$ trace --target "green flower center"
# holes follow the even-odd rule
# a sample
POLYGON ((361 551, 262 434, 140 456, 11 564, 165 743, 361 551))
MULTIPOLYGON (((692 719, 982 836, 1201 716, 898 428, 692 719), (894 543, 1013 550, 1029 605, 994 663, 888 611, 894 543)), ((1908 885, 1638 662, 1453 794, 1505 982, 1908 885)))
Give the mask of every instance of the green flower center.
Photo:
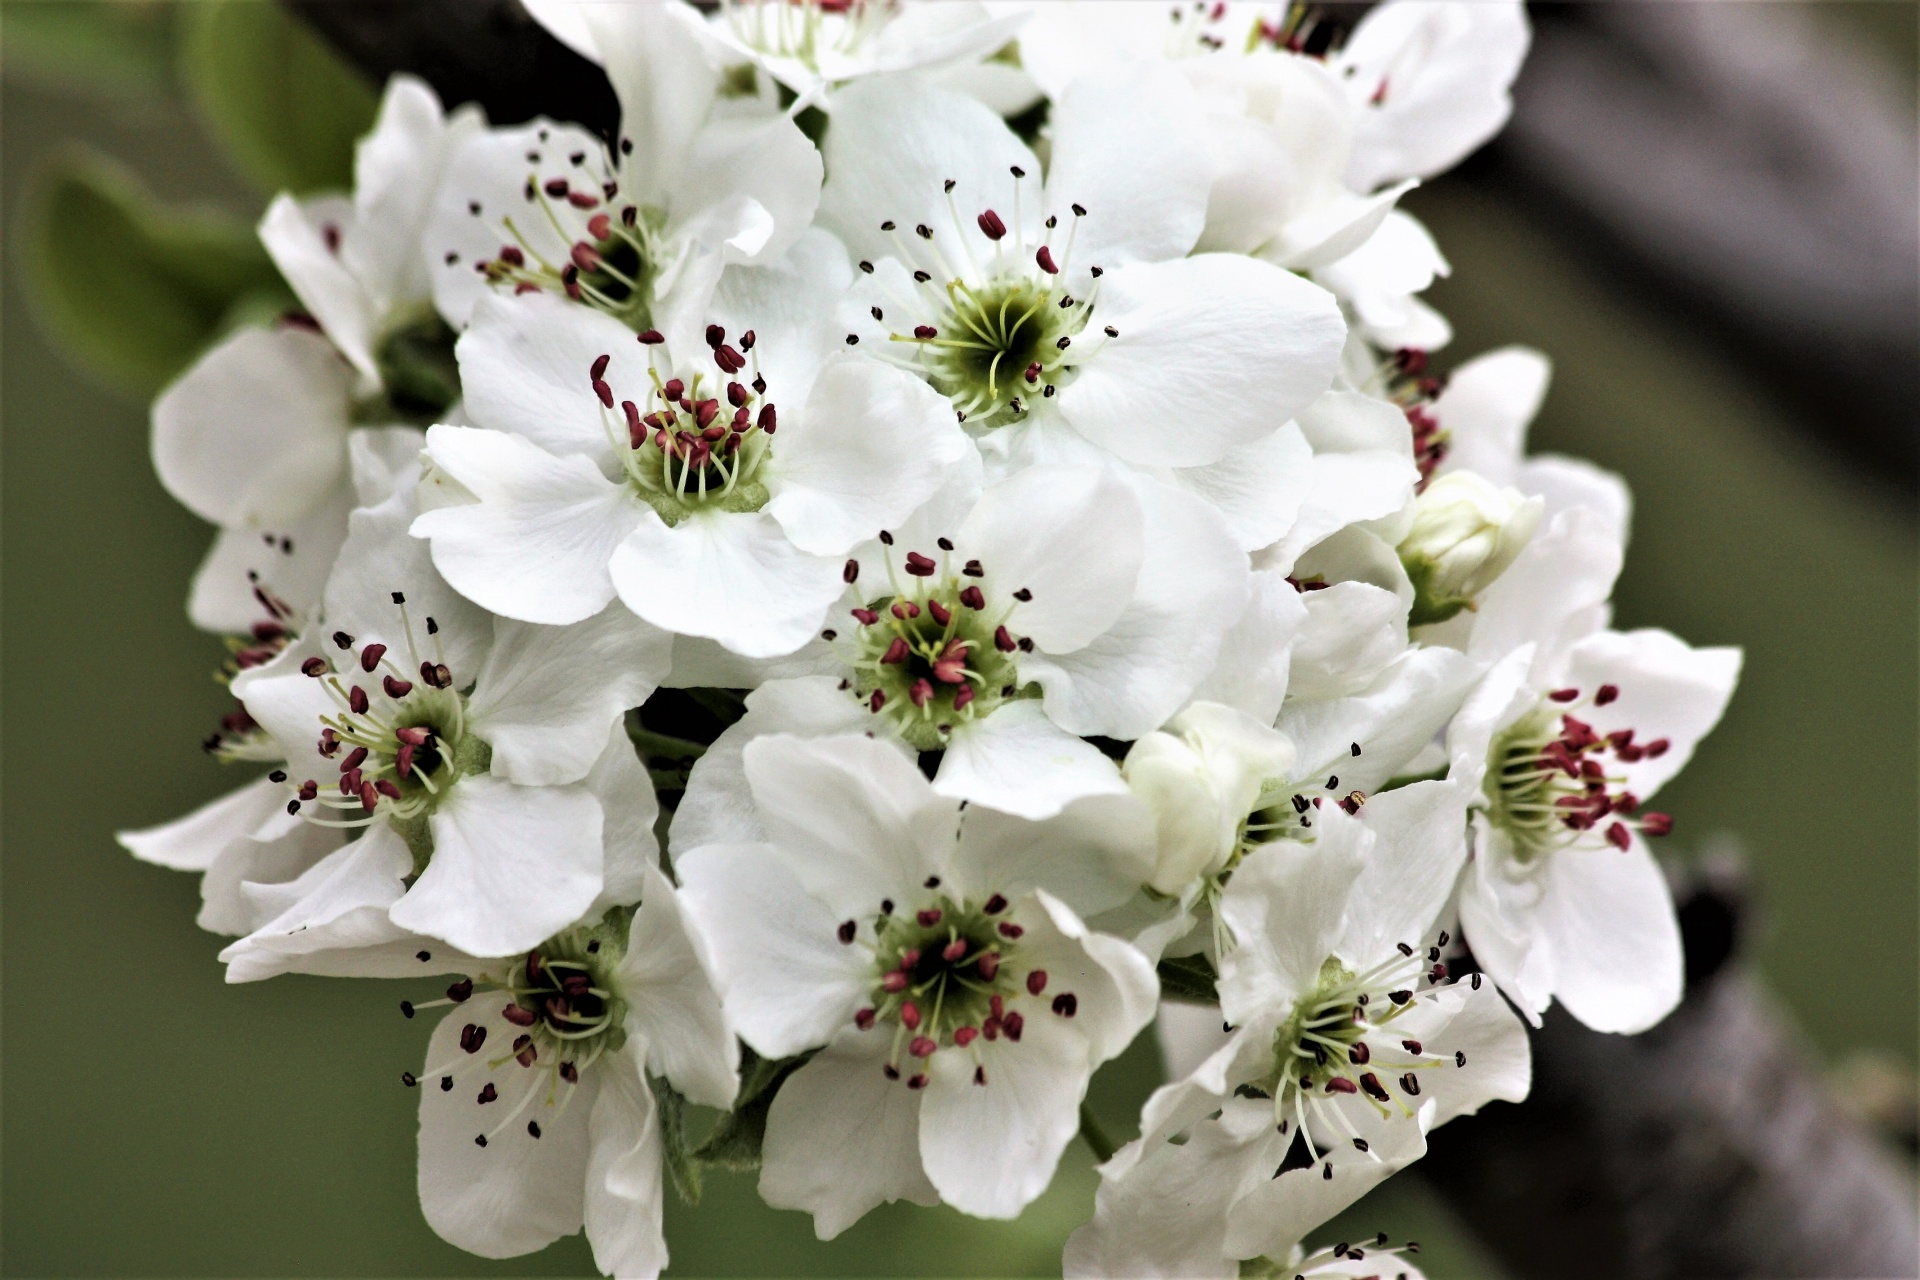
POLYGON ((1025 415, 1033 399, 1051 397, 1070 369, 1071 341, 1085 325, 1091 304, 1078 303, 1054 287, 1053 277, 1008 273, 974 286, 956 278, 946 283, 944 302, 934 323, 909 334, 891 334, 892 341, 917 345, 921 369, 932 385, 950 398, 962 419, 991 428, 1025 415))
POLYGON ((1606 842, 1623 851, 1631 846, 1630 831, 1657 838, 1672 829, 1669 815, 1639 811, 1640 799, 1625 787, 1625 777, 1609 769, 1662 755, 1669 749, 1668 739, 1637 743, 1632 728, 1600 734, 1571 711, 1589 706, 1606 706, 1619 697, 1617 687, 1604 684, 1584 700, 1577 689, 1560 689, 1493 739, 1489 752, 1485 810, 1489 823, 1508 836, 1514 859, 1525 866, 1596 831, 1606 842))
POLYGON ((439 421, 445 409, 460 396, 460 381, 454 350, 457 334, 430 308, 389 327, 380 339, 373 355, 383 384, 381 395, 354 406, 354 420, 375 423, 402 421, 426 425, 439 421))
POLYGON ((624 1022, 628 1007, 613 978, 623 957, 632 908, 615 908, 594 925, 573 927, 548 940, 512 968, 503 984, 513 1002, 502 1014, 511 1023, 526 1030, 509 1048, 525 1067, 542 1061, 565 1077, 590 1066, 601 1054, 620 1050, 627 1038, 624 1022))
POLYGON ((933 560, 909 553, 907 585, 894 582, 894 592, 851 611, 858 625, 849 689, 898 737, 918 751, 942 750, 956 727, 988 714, 1020 692, 1015 654, 1031 643, 1014 637, 1005 624, 1014 606, 990 609, 981 586, 968 579, 981 577, 978 562, 969 561, 959 574, 939 572, 933 560))

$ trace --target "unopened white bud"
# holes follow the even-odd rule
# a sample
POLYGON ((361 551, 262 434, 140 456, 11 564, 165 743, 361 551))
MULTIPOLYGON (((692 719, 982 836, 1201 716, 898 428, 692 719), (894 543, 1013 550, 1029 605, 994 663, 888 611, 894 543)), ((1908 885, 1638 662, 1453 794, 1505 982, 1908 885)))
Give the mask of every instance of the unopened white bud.
POLYGON ((1499 488, 1474 472, 1456 471, 1437 477, 1415 501, 1411 528, 1397 550, 1417 594, 1408 623, 1415 626, 1442 622, 1473 606, 1476 600, 1515 560, 1537 527, 1545 505, 1540 497, 1528 498, 1512 488, 1499 488))
POLYGON ((1263 781, 1286 773, 1293 763, 1294 751, 1287 737, 1228 706, 1205 702, 1193 704, 1165 727, 1134 742, 1121 768, 1130 790, 1155 815, 1157 858, 1148 886, 1170 896, 1180 896, 1196 881, 1223 868, 1237 845, 1241 823, 1257 801, 1263 781))

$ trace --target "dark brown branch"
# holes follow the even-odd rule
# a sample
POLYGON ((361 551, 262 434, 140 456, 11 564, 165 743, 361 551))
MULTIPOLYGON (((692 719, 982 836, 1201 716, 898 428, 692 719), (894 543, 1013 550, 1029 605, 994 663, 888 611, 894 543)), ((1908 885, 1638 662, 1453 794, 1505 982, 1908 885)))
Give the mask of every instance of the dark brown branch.
POLYGON ((1656 1029, 1636 1038, 1595 1034, 1556 1010, 1534 1037, 1535 1077, 1532 1095, 1520 1106, 1497 1106, 1434 1133, 1428 1157, 1417 1168, 1517 1276, 1533 1280, 1697 1280, 1740 1277, 1906 1278, 1920 1274, 1913 1179, 1905 1160, 1837 1107, 1824 1074, 1775 1003, 1732 954, 1742 902, 1723 875, 1683 899, 1682 918, 1689 951, 1690 989, 1681 1007, 1656 1029))

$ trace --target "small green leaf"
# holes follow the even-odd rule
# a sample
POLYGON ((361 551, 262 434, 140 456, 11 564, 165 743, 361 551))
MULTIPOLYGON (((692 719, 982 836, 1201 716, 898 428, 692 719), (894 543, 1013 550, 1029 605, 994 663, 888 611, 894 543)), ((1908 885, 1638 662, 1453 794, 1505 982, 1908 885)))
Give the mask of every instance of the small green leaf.
POLYGON ((60 154, 32 178, 18 234, 28 296, 46 330, 77 362, 128 393, 150 395, 186 366, 214 338, 243 317, 285 310, 294 303, 249 227, 212 210, 162 207, 128 170, 105 157, 75 149, 60 154))
POLYGON ((1212 1004, 1218 1002, 1216 977, 1211 966, 1201 954, 1161 960, 1158 966, 1158 973, 1164 998, 1180 1002, 1212 1004))
POLYGON ((768 1113, 780 1084, 813 1055, 807 1054, 785 1059, 764 1059, 743 1046, 741 1087, 734 1110, 722 1118, 703 1144, 692 1153, 693 1158, 705 1164, 732 1171, 750 1171, 759 1168, 768 1113))
POLYGON ((204 0, 183 8, 179 78, 200 115, 242 173, 268 191, 288 190, 298 194, 352 188, 355 141, 371 128, 378 106, 375 91, 328 47, 276 4, 260 0, 204 0))
POLYGON ((662 1078, 650 1077, 662 1130, 664 1154, 663 1162, 678 1195, 688 1205, 698 1205, 701 1194, 701 1172, 688 1145, 686 1120, 689 1104, 683 1096, 662 1078))

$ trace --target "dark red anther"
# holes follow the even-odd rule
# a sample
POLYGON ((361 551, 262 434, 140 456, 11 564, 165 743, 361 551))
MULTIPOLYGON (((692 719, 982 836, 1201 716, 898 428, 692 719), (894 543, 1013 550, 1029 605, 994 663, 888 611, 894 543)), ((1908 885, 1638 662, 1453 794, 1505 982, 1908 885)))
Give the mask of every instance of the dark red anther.
POLYGON ((515 245, 503 245, 499 253, 499 260, 515 267, 524 266, 525 258, 521 249, 515 245))
POLYGON ((1026 989, 1030 995, 1039 996, 1045 990, 1048 980, 1047 972, 1043 969, 1036 969, 1029 972, 1025 980, 1026 989))
POLYGON ((523 1036, 516 1039, 515 1044, 516 1051, 514 1055, 518 1064, 524 1068, 531 1068, 537 1059, 538 1051, 530 1036, 523 1036))
POLYGON ((886 703, 887 699, 885 693, 878 689, 874 689, 868 701, 871 712, 878 713, 886 703))
POLYGON ((375 670, 386 650, 386 646, 377 643, 364 646, 361 654, 360 663, 363 671, 370 673, 375 670))
POLYGON ((695 403, 693 411, 697 427, 703 429, 712 423, 719 413, 719 401, 712 399, 703 399, 695 403))
POLYGON ((476 1053, 481 1048, 485 1041, 487 1032, 485 1027, 475 1024, 468 1024, 463 1027, 459 1042, 462 1049, 469 1054, 476 1053))
POLYGON ((350 710, 357 715, 366 714, 370 705, 368 696, 362 688, 356 685, 349 689, 348 699, 350 710))
POLYGON ((899 1019, 903 1026, 910 1030, 916 1030, 921 1026, 922 1016, 916 1004, 910 1000, 903 1002, 899 1011, 899 1019))
POLYGON ((937 565, 935 561, 916 551, 908 551, 906 555, 905 570, 909 575, 923 577, 933 576, 937 569, 937 565))
POLYGON ((1021 1039, 1024 1023, 1024 1017, 1016 1011, 1008 1011, 1002 1019, 1002 1030, 1010 1041, 1017 1042, 1021 1039))
POLYGON ((586 242, 582 241, 574 244, 571 248, 569 256, 571 264, 581 272, 590 272, 597 270, 602 264, 601 254, 595 248, 586 242))
POLYGON ((875 1023, 876 1013, 873 1008, 867 1007, 857 1011, 855 1015, 855 1026, 862 1031, 870 1030, 875 1023))
POLYGON ((1643 750, 1646 758, 1658 758, 1664 755, 1670 748, 1670 741, 1664 737, 1645 744, 1643 750))
POLYGON ((902 991, 909 985, 909 975, 903 971, 893 970, 884 975, 881 981, 882 989, 894 993, 902 991))
POLYGON ((591 385, 596 396, 605 408, 612 408, 614 404, 614 396, 610 385, 601 379, 594 379, 591 385))
POLYGON ((357 768, 365 762, 369 753, 367 747, 357 747, 341 760, 338 770, 343 774, 357 768))
POLYGON ((637 341, 643 345, 657 345, 664 342, 664 336, 658 330, 649 329, 637 334, 637 341))
POLYGON ((837 928, 836 936, 843 945, 851 944, 855 939, 857 932, 856 923, 852 920, 843 921, 837 928))
POLYGON ((1361 1075, 1359 1079, 1360 1086, 1369 1096, 1380 1102, 1387 1102, 1391 1100, 1391 1096, 1375 1075, 1369 1072, 1361 1075))
POLYGON ((447 998, 455 1003, 461 1003, 471 997, 474 985, 472 979, 464 978, 453 982, 446 990, 447 998))
POLYGON ((1605 706, 1617 700, 1620 691, 1616 685, 1610 684, 1602 684, 1595 693, 1594 703, 1598 706, 1605 706))
POLYGON ((930 928, 939 923, 943 915, 940 908, 928 908, 916 911, 916 920, 922 927, 930 928))
POLYGON ((730 345, 722 345, 714 351, 715 362, 723 371, 731 375, 738 372, 745 367, 746 362, 744 356, 730 345))
POLYGON ((1075 1016, 1077 1012, 1077 996, 1070 992, 1064 992, 1055 997, 1051 1005, 1052 1010, 1056 1015, 1069 1019, 1075 1016))
POLYGON ((1626 826, 1617 820, 1607 826, 1604 833, 1607 842, 1622 851, 1628 850, 1630 846, 1630 835, 1626 826))
POLYGON ((1007 234, 1007 228, 1004 222, 996 212, 990 209, 978 215, 976 220, 980 230, 990 241, 998 242, 1007 234))
POLYGON ((1580 691, 1576 688, 1565 688, 1550 692, 1547 696, 1553 701, 1561 703, 1571 702, 1578 698, 1580 691))
POLYGON ((1670 833, 1673 826, 1673 820, 1669 814, 1658 812, 1650 812, 1640 817, 1639 826, 1642 834, 1651 837, 1661 837, 1670 833))
POLYGON ((1363 1041, 1359 1041, 1350 1046, 1348 1050, 1348 1061, 1357 1065, 1364 1065, 1370 1061, 1371 1054, 1369 1046, 1363 1041))
POLYGON ((1059 269, 1054 260, 1049 247, 1043 244, 1036 252, 1035 259, 1040 268, 1048 274, 1059 274, 1059 269))
POLYGON ((610 354, 601 354, 593 362, 590 368, 590 380, 598 382, 602 378, 610 362, 610 354))
POLYGON ((585 191, 570 191, 567 196, 568 201, 572 206, 583 210, 597 208, 600 203, 600 199, 592 193, 585 191))
POLYGON ((1000 955, 992 950, 983 953, 976 959, 974 967, 982 980, 991 981, 996 977, 1000 962, 1000 955))
POLYGON ((900 637, 895 637, 881 657, 880 662, 886 665, 894 665, 904 662, 909 655, 910 649, 905 639, 900 637))
POLYGON ((994 635, 995 647, 1002 652, 1013 652, 1017 647, 1017 643, 1005 626, 1001 625, 997 627, 994 635))
POLYGON ((912 601, 897 601, 888 608, 890 613, 897 618, 903 620, 908 620, 919 617, 921 612, 918 604, 912 601))
POLYGON ((431 736, 430 730, 421 726, 407 726, 395 730, 396 739, 404 744, 415 746, 425 745, 431 736))
POLYGON ((396 800, 401 798, 401 792, 395 783, 387 779, 379 779, 372 784, 379 794, 396 800))
POLYGON ((304 660, 301 666, 301 671, 309 677, 318 678, 327 674, 329 670, 328 662, 323 658, 316 656, 304 660))
POLYGON ((916 1036, 909 1043, 908 1050, 911 1055, 923 1059, 931 1056, 937 1049, 937 1043, 930 1038, 923 1036, 916 1036))
POLYGON ((578 1080, 578 1070, 575 1063, 568 1061, 562 1061, 559 1066, 559 1073, 562 1079, 571 1084, 576 1084, 578 1080))
POLYGON ((705 339, 710 348, 718 349, 724 343, 726 334, 725 330, 721 325, 711 324, 705 329, 705 339))
POLYGON ((598 241, 606 241, 611 233, 611 217, 605 213, 599 213, 588 220, 587 227, 589 233, 598 241))
POLYGON ((389 697, 396 699, 404 698, 414 688, 411 682, 399 679, 391 675, 383 676, 383 688, 389 697))
POLYGON ((964 958, 968 950, 967 940, 957 937, 943 948, 941 954, 943 959, 950 964, 959 962, 964 958))
POLYGON ((981 1030, 983 1035, 990 1042, 997 1040, 1002 1032, 1003 1024, 1001 1016, 996 1014, 989 1017, 982 1021, 981 1030))
POLYGON ((752 397, 745 387, 736 381, 727 383, 726 392, 726 397, 730 405, 736 408, 743 408, 752 397))
POLYGON ((908 691, 909 700, 918 708, 924 708, 930 703, 934 695, 934 688, 928 680, 922 678, 914 681, 908 691))
POLYGON ((777 426, 777 416, 775 406, 768 402, 760 410, 755 423, 761 431, 770 436, 775 433, 777 426))
POLYGON ((954 1030, 953 1037, 955 1045, 963 1048, 970 1044, 980 1033, 978 1029, 970 1025, 963 1025, 954 1030))
POLYGON ((857 607, 850 610, 851 615, 864 626, 871 626, 878 622, 879 615, 875 610, 857 607))
POLYGON ((362 807, 366 812, 371 813, 377 809, 379 803, 380 793, 374 784, 370 782, 362 782, 359 791, 359 797, 362 807))
POLYGON ((1326 1081, 1325 1090, 1329 1093, 1353 1094, 1359 1091, 1353 1081, 1345 1077, 1335 1077, 1326 1081))
POLYGON ((935 339, 938 334, 937 328, 929 325, 917 325, 914 330, 915 338, 923 341, 935 339))
POLYGON ((318 790, 317 782, 307 779, 301 786, 297 793, 300 800, 309 802, 317 798, 318 790))
POLYGON ((1000 923, 996 926, 998 934, 1011 940, 1016 940, 1023 936, 1024 932, 1023 927, 1010 921, 1000 923))
POLYGON ((1037 360, 1029 364, 1023 374, 1025 380, 1029 385, 1037 384, 1042 372, 1042 366, 1037 360))
POLYGON ((686 390, 684 383, 678 378, 668 379, 661 389, 664 399, 670 402, 677 402, 681 400, 686 390))
MULTIPOLYGON (((844 583, 852 584, 858 579, 859 567, 858 559, 848 558, 843 567, 842 578, 844 583)), ((862 610, 857 612, 871 612, 862 610)))

